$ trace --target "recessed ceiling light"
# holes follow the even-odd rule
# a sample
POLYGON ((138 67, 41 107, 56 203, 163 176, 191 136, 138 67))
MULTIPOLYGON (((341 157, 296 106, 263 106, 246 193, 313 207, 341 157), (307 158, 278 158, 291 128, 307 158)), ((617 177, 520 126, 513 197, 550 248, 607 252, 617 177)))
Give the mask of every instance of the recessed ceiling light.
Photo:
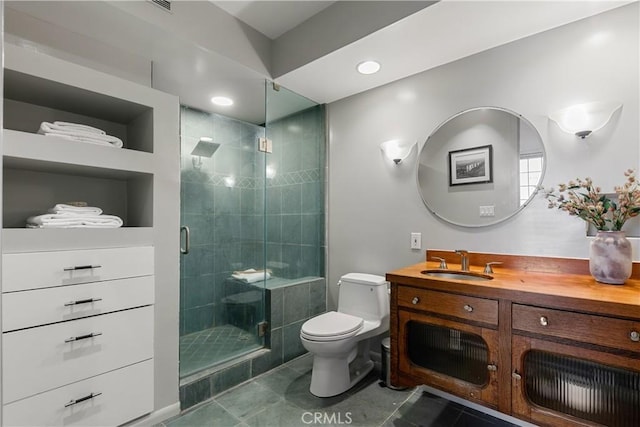
POLYGON ((378 62, 374 61, 364 61, 357 65, 357 70, 362 74, 373 74, 379 71, 381 66, 378 62))
POLYGON ((222 106, 228 106, 233 105, 233 100, 227 97, 221 96, 216 96, 211 98, 211 102, 217 105, 222 106))

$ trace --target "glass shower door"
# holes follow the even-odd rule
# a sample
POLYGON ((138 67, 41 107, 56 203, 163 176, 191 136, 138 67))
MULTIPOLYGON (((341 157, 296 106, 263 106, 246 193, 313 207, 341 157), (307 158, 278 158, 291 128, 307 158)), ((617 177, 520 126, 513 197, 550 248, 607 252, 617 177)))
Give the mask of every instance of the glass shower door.
MULTIPOLYGON (((262 347, 265 341, 258 327, 264 320, 264 273, 265 269, 264 240, 264 174, 265 154, 257 150, 257 141, 264 136, 264 127, 219 115, 181 107, 181 223, 190 230, 188 253, 181 253, 180 308, 180 378, 215 366, 262 347)), ((186 236, 183 230, 182 245, 185 250, 186 236)))

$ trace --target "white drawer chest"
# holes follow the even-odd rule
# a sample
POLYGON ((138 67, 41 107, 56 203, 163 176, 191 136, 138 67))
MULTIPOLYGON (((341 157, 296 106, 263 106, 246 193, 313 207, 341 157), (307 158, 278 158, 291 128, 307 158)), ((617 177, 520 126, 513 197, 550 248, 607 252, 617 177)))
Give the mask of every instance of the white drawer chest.
POLYGON ((153 247, 116 248, 3 254, 2 341, 2 387, 3 421, 5 425, 118 425, 152 410, 154 305, 153 247))
POLYGON ((1 277, 0 406, 0 426, 116 426, 132 422, 152 424, 179 412, 178 379, 179 244, 179 103, 177 97, 36 51, 5 43, 3 76, 2 183, 1 277), (42 214, 57 204, 83 201, 123 220, 122 228, 24 228, 27 217, 42 214), (123 148, 108 147, 37 134, 42 122, 70 122, 96 127, 122 140, 123 148))

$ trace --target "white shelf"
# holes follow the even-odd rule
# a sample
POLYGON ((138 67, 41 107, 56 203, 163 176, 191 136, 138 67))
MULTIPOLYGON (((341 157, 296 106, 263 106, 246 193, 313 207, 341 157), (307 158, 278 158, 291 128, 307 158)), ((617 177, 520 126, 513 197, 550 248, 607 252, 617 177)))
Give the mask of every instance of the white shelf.
POLYGON ((153 153, 104 146, 68 140, 56 137, 18 131, 7 129, 3 129, 3 136, 4 167, 54 173, 62 173, 70 175, 90 176, 104 178, 125 179, 138 174, 153 174, 153 153))
POLYGON ((109 248, 143 246, 153 246, 153 227, 123 227, 112 229, 90 229, 86 228, 78 229, 34 229, 18 228, 2 230, 3 253, 14 253, 65 250, 75 250, 89 248, 109 248))

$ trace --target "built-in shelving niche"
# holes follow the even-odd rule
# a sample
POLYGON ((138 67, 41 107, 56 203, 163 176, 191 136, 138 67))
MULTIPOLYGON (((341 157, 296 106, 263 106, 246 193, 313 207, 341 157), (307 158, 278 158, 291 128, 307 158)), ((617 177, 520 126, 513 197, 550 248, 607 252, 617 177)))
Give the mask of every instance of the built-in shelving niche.
POLYGON ((117 215, 123 219, 124 227, 153 227, 153 142, 154 132, 152 107, 81 88, 76 87, 6 68, 4 72, 3 189, 3 229, 24 228, 28 217, 45 213, 56 204, 77 201, 102 208, 105 214, 117 215), (62 121, 83 124, 99 128, 123 141, 124 148, 109 147, 37 134, 42 121, 62 121))
POLYGON ((49 122, 60 121, 85 124, 104 130, 108 134, 122 139, 125 149, 153 153, 153 108, 95 92, 30 75, 9 69, 4 69, 4 128, 31 133, 37 133, 41 123, 45 121, 49 122))
POLYGON ((8 157, 4 157, 3 192, 3 228, 24 228, 26 219, 31 216, 45 213, 56 204, 77 201, 82 201, 101 208, 105 214, 116 215, 122 218, 125 227, 153 227, 153 174, 118 170, 82 167, 65 165, 54 163, 29 161, 8 157))

